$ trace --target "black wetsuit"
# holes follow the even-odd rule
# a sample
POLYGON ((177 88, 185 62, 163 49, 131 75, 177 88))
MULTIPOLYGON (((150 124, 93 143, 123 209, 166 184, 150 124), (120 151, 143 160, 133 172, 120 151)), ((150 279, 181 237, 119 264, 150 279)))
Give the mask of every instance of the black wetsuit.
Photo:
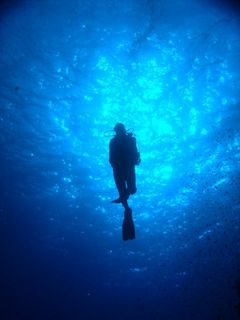
POLYGON ((109 147, 109 161, 113 169, 113 173, 115 182, 119 193, 120 198, 123 200, 127 200, 130 194, 133 194, 137 192, 136 186, 135 165, 139 164, 140 159, 139 158, 139 153, 137 149, 136 143, 136 139, 130 134, 117 134, 111 139, 109 147))

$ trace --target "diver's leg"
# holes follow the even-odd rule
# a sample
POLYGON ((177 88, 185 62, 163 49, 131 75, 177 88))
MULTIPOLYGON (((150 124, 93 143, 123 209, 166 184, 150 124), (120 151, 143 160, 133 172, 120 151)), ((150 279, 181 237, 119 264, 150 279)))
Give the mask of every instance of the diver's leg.
POLYGON ((115 203, 120 203, 124 200, 126 199, 126 184, 124 175, 121 169, 117 169, 115 168, 114 167, 113 172, 115 183, 119 193, 119 198, 113 201, 115 203))
POLYGON ((126 176, 127 185, 127 189, 128 195, 133 194, 135 194, 137 190, 136 185, 136 181, 135 166, 133 166, 129 168, 127 172, 127 178, 126 176))

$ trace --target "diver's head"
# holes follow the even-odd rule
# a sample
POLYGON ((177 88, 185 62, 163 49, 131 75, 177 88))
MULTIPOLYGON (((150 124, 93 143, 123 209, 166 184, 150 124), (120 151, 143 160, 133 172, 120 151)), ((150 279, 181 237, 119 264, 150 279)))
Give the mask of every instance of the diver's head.
POLYGON ((121 123, 117 123, 114 128, 114 130, 116 133, 116 135, 122 135, 126 134, 126 130, 124 125, 121 123))

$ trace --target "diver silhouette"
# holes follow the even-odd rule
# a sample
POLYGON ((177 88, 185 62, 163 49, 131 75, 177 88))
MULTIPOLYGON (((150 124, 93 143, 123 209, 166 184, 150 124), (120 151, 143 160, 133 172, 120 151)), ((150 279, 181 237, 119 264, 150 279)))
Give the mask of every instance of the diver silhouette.
POLYGON ((137 148, 136 140, 133 136, 133 134, 126 131, 125 126, 121 123, 117 123, 114 128, 116 134, 111 140, 109 146, 109 161, 113 169, 113 174, 115 182, 117 188, 119 193, 119 197, 111 202, 114 203, 121 203, 125 209, 124 213, 124 217, 122 227, 122 237, 124 241, 129 240, 135 239, 135 230, 134 223, 132 217, 132 210, 128 204, 128 199, 130 195, 135 194, 137 190, 136 183, 135 166, 140 164, 140 154, 137 148))
POLYGON ((114 128, 116 134, 111 140, 109 146, 109 161, 113 169, 113 174, 116 186, 118 190, 119 194, 119 198, 112 201, 112 203, 120 203, 124 206, 125 210, 129 211, 130 209, 127 201, 130 195, 135 194, 137 190, 136 183, 135 166, 140 163, 140 154, 137 149, 136 140, 132 133, 128 133, 122 123, 117 123, 114 128))

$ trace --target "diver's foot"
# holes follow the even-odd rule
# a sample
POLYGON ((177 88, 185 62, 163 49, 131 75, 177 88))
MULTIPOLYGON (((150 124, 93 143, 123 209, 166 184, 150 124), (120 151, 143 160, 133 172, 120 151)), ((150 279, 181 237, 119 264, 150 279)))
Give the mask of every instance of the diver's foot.
POLYGON ((125 208, 125 209, 124 213, 127 214, 132 214, 132 209, 129 207, 125 208))
POLYGON ((117 198, 117 199, 111 201, 111 203, 115 203, 118 204, 122 202, 121 198, 117 198))
POLYGON ((128 208, 125 208, 124 214, 124 218, 128 220, 131 219, 132 219, 132 210, 129 206, 128 208))

